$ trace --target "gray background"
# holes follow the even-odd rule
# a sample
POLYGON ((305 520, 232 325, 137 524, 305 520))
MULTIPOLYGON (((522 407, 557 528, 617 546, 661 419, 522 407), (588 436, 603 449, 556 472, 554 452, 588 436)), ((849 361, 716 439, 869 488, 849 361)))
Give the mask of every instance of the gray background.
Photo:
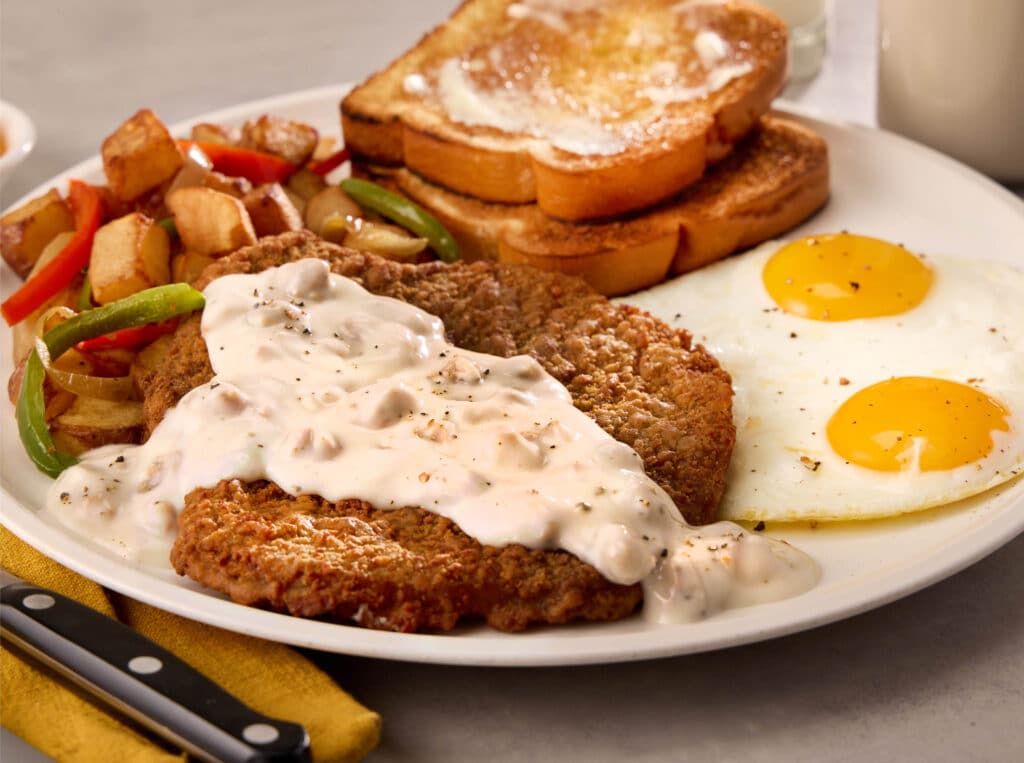
MULTIPOLYGON (((489 669, 422 666, 326 655, 317 657, 351 693, 384 716, 384 739, 370 760, 809 761, 992 761, 1024 760, 1024 536, 951 579, 887 607, 811 632, 711 654, 626 665, 538 669, 489 669)), ((0 11, 0 94, 27 111, 39 127, 39 147, 0 189, 3 207, 50 176, 91 155, 117 122, 146 104, 171 123, 234 103, 304 88, 361 79, 403 51, 456 4, 453 0, 347 2, 322 0, 289 3, 180 0, 172 4, 155 2, 3 0, 0 11)), ((790 87, 786 95, 833 117, 874 124, 875 3, 836 0, 830 28, 831 48, 821 75, 809 84, 790 87)), ((4 762, 38 761, 41 756, 5 730, 0 738, 4 762)))

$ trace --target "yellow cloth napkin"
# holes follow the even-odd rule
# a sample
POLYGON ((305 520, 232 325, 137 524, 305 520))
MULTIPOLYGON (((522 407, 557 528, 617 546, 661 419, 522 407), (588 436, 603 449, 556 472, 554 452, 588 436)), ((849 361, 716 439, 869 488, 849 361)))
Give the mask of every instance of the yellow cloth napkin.
MULTIPOLYGON (((307 659, 286 646, 200 624, 113 593, 52 561, 0 526, 0 564, 15 575, 75 599, 111 617, 116 616, 153 641, 170 650, 255 709, 269 716, 302 724, 310 735, 314 761, 355 761, 367 754, 379 740, 380 717, 355 701, 307 659)), ((153 763, 185 759, 182 754, 174 754, 88 700, 44 670, 4 647, 0 652, 0 720, 4 726, 57 761, 109 763, 128 762, 153 763)))

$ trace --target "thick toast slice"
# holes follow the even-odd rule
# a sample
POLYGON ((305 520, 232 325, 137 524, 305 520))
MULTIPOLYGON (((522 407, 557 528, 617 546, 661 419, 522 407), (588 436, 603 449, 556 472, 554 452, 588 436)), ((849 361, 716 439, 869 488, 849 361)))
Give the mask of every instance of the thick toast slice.
POLYGON ((404 166, 445 187, 487 201, 510 203, 536 202, 545 215, 571 220, 606 218, 653 205, 698 180, 708 163, 721 159, 756 123, 783 85, 786 66, 786 26, 772 12, 741 2, 706 3, 675 0, 467 0, 448 21, 423 38, 417 46, 353 91, 340 104, 345 142, 357 158, 375 164, 404 166))
POLYGON ((439 219, 458 240, 464 259, 526 264, 581 277, 605 296, 624 294, 658 283, 666 277, 698 268, 781 233, 803 221, 827 201, 829 190, 828 150, 824 140, 807 127, 783 118, 767 115, 725 160, 714 165, 700 182, 653 209, 611 221, 595 223, 559 221, 546 216, 536 204, 507 205, 484 202, 446 190, 405 169, 390 171, 356 165, 356 173, 367 175, 416 201, 439 219))

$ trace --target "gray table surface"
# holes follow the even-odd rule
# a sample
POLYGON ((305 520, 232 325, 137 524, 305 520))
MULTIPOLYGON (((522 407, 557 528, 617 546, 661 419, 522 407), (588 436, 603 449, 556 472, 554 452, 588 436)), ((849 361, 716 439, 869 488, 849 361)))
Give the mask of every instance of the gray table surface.
MULTIPOLYGON (((960 574, 899 602, 827 627, 755 645, 689 657, 623 665, 534 669, 493 669, 428 666, 327 655, 315 656, 360 700, 383 714, 385 734, 371 761, 693 760, 698 761, 995 761, 1024 760, 1024 536, 960 574)), ((117 122, 147 104, 170 123, 230 104, 305 88, 361 79, 399 54, 455 5, 454 0, 377 0, 371 4, 324 0, 291 3, 179 0, 175 3, 35 0, 3 0, 0 10, 0 93, 34 118, 40 132, 37 151, 0 188, 2 207, 50 176, 91 155, 117 122)), ((807 85, 790 85, 786 95, 834 117, 873 125, 875 82, 875 3, 835 0, 830 27, 830 49, 821 74, 807 85)), ((38 753, 4 730, 1 757, 10 763, 42 760, 38 753)))

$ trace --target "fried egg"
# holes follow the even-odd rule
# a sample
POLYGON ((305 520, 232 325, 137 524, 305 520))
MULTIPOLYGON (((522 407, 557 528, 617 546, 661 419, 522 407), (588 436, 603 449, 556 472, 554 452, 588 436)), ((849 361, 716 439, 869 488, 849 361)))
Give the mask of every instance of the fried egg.
POLYGON ((727 519, 787 521, 865 519, 921 510, 978 494, 1024 471, 1024 272, 996 263, 912 253, 901 245, 844 233, 810 237, 786 244, 773 242, 625 299, 691 334, 714 354, 733 378, 737 439, 720 515, 727 519))

